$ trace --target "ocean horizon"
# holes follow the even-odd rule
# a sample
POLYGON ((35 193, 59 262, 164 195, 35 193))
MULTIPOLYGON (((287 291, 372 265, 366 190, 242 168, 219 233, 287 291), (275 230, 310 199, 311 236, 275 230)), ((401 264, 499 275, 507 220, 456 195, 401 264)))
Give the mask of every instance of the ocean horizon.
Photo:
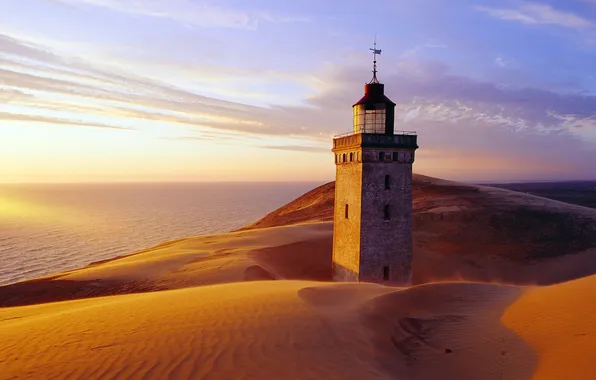
POLYGON ((89 183, 40 183, 0 184, 0 286, 46 275, 83 267, 91 263, 124 255, 168 241, 192 236, 226 232, 241 228, 325 182, 131 182, 89 183))

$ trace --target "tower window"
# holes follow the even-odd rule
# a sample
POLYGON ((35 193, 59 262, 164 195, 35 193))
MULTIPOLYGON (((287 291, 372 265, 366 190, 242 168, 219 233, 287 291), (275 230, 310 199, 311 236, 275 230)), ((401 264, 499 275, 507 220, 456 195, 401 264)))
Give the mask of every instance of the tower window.
POLYGON ((398 152, 393 152, 393 161, 396 161, 397 163, 398 159, 398 152))
POLYGON ((347 203, 345 206, 345 218, 348 219, 349 217, 349 206, 347 203))
POLYGON ((379 152, 379 161, 384 161, 385 159, 385 152, 379 152))
POLYGON ((389 268, 388 266, 384 266, 383 269, 383 281, 388 281, 389 279, 389 268))
POLYGON ((353 154, 351 151, 350 156, 350 162, 354 161, 353 160, 353 154))
POLYGON ((386 220, 390 220, 390 207, 389 205, 385 205, 384 208, 384 219, 386 220))
POLYGON ((344 162, 345 164, 346 160, 346 155, 345 152, 342 156, 342 162, 344 162))
POLYGON ((385 175, 385 189, 388 190, 390 189, 390 175, 385 175))

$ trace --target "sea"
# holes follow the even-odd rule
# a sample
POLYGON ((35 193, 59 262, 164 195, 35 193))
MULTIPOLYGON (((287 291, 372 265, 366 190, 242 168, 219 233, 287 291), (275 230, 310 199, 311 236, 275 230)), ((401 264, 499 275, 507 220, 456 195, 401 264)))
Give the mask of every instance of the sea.
POLYGON ((123 255, 168 241, 191 236, 227 232, 247 225, 321 184, 301 182, 297 183, 162 183, 108 184, 0 184, 0 286, 45 275, 83 267, 91 263, 123 255))

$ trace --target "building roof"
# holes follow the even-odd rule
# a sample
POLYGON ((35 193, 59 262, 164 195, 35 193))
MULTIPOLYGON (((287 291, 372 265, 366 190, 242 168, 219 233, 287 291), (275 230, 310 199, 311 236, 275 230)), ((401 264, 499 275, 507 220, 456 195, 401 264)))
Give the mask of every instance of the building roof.
POLYGON ((364 88, 365 95, 357 102, 353 106, 364 104, 376 104, 381 103, 395 105, 389 98, 384 95, 384 84, 371 82, 365 85, 364 88))

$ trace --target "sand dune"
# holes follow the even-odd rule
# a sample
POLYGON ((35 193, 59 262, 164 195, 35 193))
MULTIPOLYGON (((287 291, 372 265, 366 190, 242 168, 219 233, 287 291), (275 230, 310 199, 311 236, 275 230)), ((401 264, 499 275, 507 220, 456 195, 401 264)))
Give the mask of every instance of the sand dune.
MULTIPOLYGON (((414 282, 419 284, 434 281, 459 280, 521 284, 551 284, 596 273, 596 260, 593 260, 596 246, 596 210, 522 193, 496 188, 458 183, 414 174, 413 182, 414 240, 414 282), (571 264, 559 259, 568 255, 577 255, 571 264)), ((334 183, 329 183, 310 192, 281 208, 272 212, 246 229, 285 225, 331 219, 334 195, 334 183)))
POLYGON ((328 223, 312 223, 308 224, 196 237, 162 244, 118 259, 106 261, 80 269, 33 280, 0 287, 0 307, 24 305, 92 297, 173 289, 233 282, 275 279, 330 280, 331 244, 332 225, 328 223))
MULTIPOLYGON (((138 379, 188 379, 192 378, 211 379, 389 379, 368 351, 375 348, 370 344, 366 345, 366 331, 351 321, 352 334, 337 334, 347 326, 332 327, 311 307, 299 297, 299 290, 309 286, 319 287, 319 283, 308 283, 285 281, 272 286, 267 282, 198 287, 171 291, 109 297, 0 310, 0 328, 3 332, 0 342, 2 377, 7 379, 56 378, 111 379, 117 378, 138 379)), ((380 287, 373 287, 373 294, 388 291, 380 287)))
POLYGON ((537 363, 534 372, 534 379, 596 379, 596 363, 592 357, 596 349, 596 320, 592 317, 596 312, 596 277, 590 276, 585 278, 553 286, 532 288, 525 291, 523 295, 505 311, 501 319, 503 324, 530 345, 538 357, 537 363))
POLYGON ((304 223, 309 222, 333 221, 334 194, 335 188, 335 182, 330 182, 314 189, 297 198, 297 199, 275 210, 256 222, 239 230, 246 230, 304 223))
POLYGON ((451 283, 429 284, 403 290, 372 284, 341 284, 293 281, 242 283, 196 287, 169 291, 115 296, 31 306, 0 309, 1 352, 0 367, 4 379, 50 378, 209 379, 483 379, 592 379, 596 374, 596 366, 590 358, 596 344, 593 334, 596 324, 592 316, 596 304, 587 301, 596 298, 596 276, 571 282, 540 288, 523 288, 482 284, 451 283))

